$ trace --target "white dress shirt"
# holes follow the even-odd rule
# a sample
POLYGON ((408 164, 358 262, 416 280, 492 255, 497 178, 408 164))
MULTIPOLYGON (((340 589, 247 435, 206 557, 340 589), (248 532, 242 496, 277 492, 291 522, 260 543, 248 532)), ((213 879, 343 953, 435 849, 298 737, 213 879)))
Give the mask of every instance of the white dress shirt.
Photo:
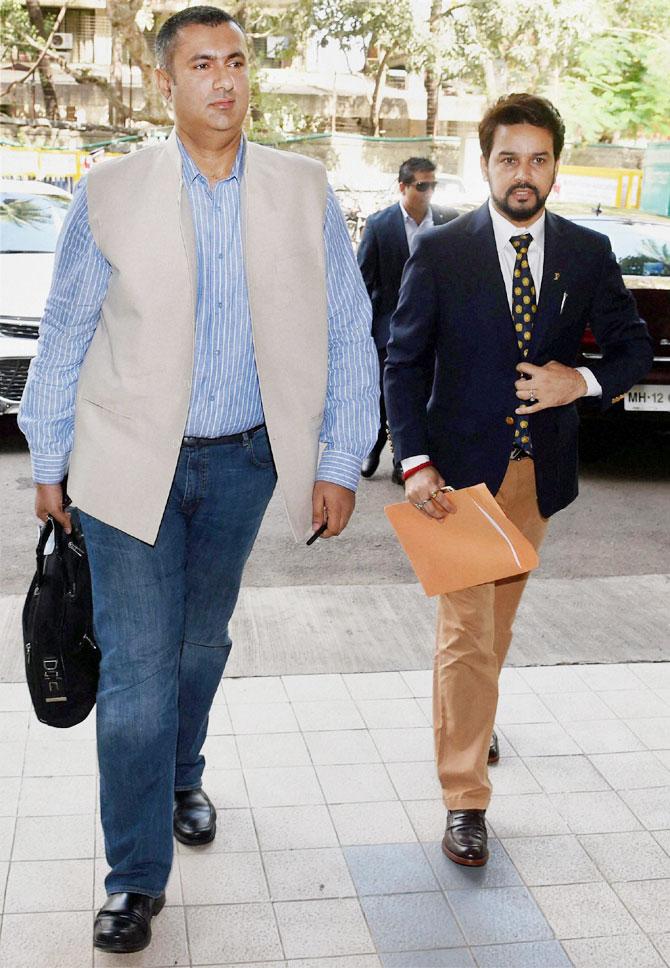
POLYGON ((417 236, 425 230, 434 226, 434 222, 432 210, 429 205, 428 210, 421 223, 417 224, 413 217, 406 211, 401 200, 399 204, 403 217, 406 236, 410 254, 412 255, 416 244, 417 236))
MULTIPOLYGON (((544 262, 545 218, 544 209, 538 219, 526 228, 515 225, 498 212, 494 207, 491 198, 488 203, 492 222, 496 247, 502 275, 505 282, 510 314, 512 310, 512 294, 516 252, 510 241, 511 237, 529 232, 533 237, 528 249, 528 260, 537 295, 537 303, 540 304, 542 278, 544 262)), ((590 369, 586 367, 576 367, 577 371, 581 374, 587 385, 586 396, 602 396, 602 388, 590 369)), ((417 455, 403 460, 401 464, 404 472, 430 460, 429 455, 417 455)))

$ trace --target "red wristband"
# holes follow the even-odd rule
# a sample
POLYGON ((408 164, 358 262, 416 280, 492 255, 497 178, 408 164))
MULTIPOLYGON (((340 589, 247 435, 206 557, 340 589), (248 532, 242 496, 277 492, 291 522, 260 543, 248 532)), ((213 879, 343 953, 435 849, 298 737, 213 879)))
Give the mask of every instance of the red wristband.
POLYGON ((416 466, 406 471, 403 471, 403 481, 407 481, 411 477, 418 472, 428 467, 434 466, 432 461, 427 461, 416 466))

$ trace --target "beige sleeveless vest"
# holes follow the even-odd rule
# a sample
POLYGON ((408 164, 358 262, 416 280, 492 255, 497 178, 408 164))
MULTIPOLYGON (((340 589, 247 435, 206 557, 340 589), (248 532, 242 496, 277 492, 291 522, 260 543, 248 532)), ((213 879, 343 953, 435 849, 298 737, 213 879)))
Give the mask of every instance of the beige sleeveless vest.
MULTIPOLYGON (((182 184, 180 154, 174 131, 168 141, 92 169, 87 186, 91 232, 113 271, 99 322, 82 365, 78 387, 68 491, 76 507, 147 543, 155 542, 175 471, 189 406, 194 354, 196 279, 195 243, 189 198, 182 184)), ((328 332, 323 229, 326 198, 326 173, 320 162, 248 142, 241 188, 241 221, 254 345, 264 412, 286 510, 296 541, 307 535, 311 524, 311 497, 317 463, 327 383, 328 332)))

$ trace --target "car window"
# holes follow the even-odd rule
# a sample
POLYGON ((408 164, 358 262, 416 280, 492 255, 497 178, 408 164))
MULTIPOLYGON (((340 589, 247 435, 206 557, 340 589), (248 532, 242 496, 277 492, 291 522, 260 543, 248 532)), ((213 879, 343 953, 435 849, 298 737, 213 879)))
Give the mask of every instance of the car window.
POLYGON ((52 195, 34 195, 5 192, 0 197, 0 252, 54 252, 61 227, 69 205, 69 198, 52 195))
POLYGON ((656 276, 670 276, 670 226, 651 223, 629 223, 605 219, 601 220, 591 219, 571 219, 578 223, 608 236, 623 275, 656 276))

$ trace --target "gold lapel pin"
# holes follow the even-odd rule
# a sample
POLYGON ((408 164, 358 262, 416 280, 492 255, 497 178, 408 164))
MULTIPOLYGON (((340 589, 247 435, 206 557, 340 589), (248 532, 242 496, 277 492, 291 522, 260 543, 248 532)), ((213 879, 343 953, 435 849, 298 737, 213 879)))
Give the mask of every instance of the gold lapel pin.
POLYGON ((558 281, 560 278, 560 272, 555 272, 554 275, 554 281, 558 281))

